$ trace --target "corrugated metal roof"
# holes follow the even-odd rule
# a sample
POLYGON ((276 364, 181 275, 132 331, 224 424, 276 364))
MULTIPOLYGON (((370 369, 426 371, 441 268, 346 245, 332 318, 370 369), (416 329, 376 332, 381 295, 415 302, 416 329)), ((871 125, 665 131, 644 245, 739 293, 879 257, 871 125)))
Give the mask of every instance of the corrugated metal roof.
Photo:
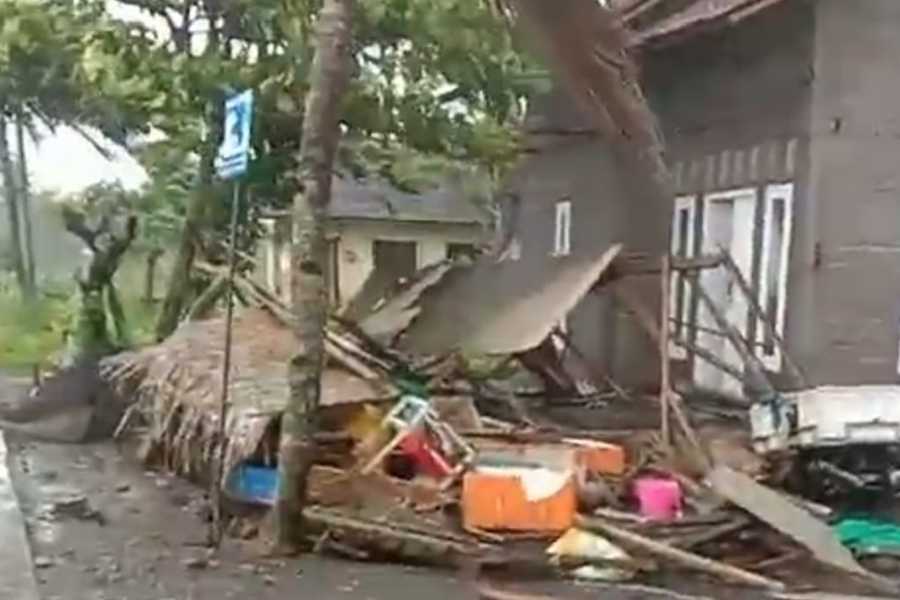
POLYGON ((471 224, 486 223, 487 213, 468 199, 462 190, 451 184, 420 194, 413 194, 402 191, 381 180, 355 180, 348 178, 335 177, 332 184, 332 195, 330 207, 330 217, 340 219, 365 219, 413 222, 430 222, 471 224))

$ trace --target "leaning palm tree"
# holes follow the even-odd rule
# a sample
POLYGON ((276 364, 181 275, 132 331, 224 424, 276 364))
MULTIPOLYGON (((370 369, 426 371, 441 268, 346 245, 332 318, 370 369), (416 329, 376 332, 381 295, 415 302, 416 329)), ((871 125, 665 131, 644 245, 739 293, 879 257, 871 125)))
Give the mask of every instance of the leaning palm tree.
POLYGON ((629 50, 629 35, 619 12, 595 0, 492 0, 495 10, 513 27, 522 31, 534 44, 559 82, 564 86, 596 126, 605 133, 612 144, 640 161, 636 168, 643 170, 657 182, 663 195, 669 190, 668 172, 663 159, 663 146, 656 120, 641 90, 638 70, 629 50))

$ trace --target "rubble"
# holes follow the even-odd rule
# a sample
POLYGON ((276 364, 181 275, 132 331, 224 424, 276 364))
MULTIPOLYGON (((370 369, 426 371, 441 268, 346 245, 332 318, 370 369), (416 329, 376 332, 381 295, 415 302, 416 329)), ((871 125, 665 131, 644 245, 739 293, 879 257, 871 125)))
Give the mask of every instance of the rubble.
MULTIPOLYGON (((828 507, 756 482, 767 477, 777 487, 774 464, 743 424, 717 417, 700 421, 690 399, 666 386, 652 400, 616 391, 615 381, 594 381, 595 389, 612 389, 611 414, 623 406, 645 406, 661 415, 667 426, 606 431, 568 428, 538 415, 509 387, 491 379, 495 366, 476 376, 453 356, 408 356, 389 343, 402 341, 406 326, 425 332, 426 302, 436 302, 452 270, 433 270, 411 288, 366 317, 366 325, 378 341, 350 322, 331 320, 327 334, 328 359, 317 440, 322 451, 309 476, 306 519, 317 532, 315 550, 352 560, 394 560, 456 568, 474 563, 482 569, 516 567, 598 581, 638 580, 657 569, 701 572, 724 582, 784 592, 794 581, 783 577, 786 566, 812 560, 856 575, 867 585, 886 590, 893 584, 870 573, 857 562, 845 535, 843 545, 825 520, 836 514, 828 507)), ((145 440, 142 461, 202 480, 220 443, 225 445, 225 495, 235 506, 270 508, 277 491, 276 448, 280 405, 287 392, 283 369, 293 349, 286 308, 245 282, 245 296, 256 294, 258 307, 245 310, 235 321, 235 350, 226 439, 216 440, 217 382, 221 321, 190 323, 163 345, 111 359, 103 366, 108 377, 137 391, 139 400, 124 431, 137 431, 145 440)), ((553 324, 544 321, 503 340, 505 323, 479 333, 473 344, 497 345, 534 369, 536 356, 526 353, 539 336, 554 336, 553 324)), ((587 288, 588 274, 615 273, 616 246, 590 266, 563 274, 579 289, 554 292, 569 303, 587 288)), ((659 325, 635 297, 625 294, 626 304, 656 341, 662 340, 659 325)), ((254 537, 262 528, 241 510, 231 530, 236 537, 254 537)), ((695 264, 673 263, 672 268, 698 269, 723 263, 705 256, 695 264)), ((764 381, 767 402, 780 396, 764 381)), ((557 384, 579 379, 553 375, 557 384)), ((561 361, 543 375, 567 367, 561 361)), ((665 363, 667 345, 657 345, 665 363)))

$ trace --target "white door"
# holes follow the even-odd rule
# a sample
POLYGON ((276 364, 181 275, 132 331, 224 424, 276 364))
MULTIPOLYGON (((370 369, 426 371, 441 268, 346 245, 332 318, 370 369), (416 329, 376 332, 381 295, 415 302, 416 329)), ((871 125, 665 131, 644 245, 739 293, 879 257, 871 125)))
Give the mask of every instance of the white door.
MULTIPOLYGON (((756 192, 752 188, 712 194, 705 197, 702 242, 702 251, 705 255, 717 253, 723 248, 728 250, 747 281, 752 281, 754 215, 756 207, 756 192)), ((747 337, 749 307, 746 299, 728 275, 724 267, 704 271, 700 277, 700 282, 714 302, 743 336, 747 337)), ((698 325, 697 344, 740 371, 744 370, 740 356, 725 336, 719 333, 715 320, 702 302, 698 314, 698 325)), ((742 385, 740 381, 700 358, 695 357, 694 383, 701 388, 737 397, 742 396, 742 385)))

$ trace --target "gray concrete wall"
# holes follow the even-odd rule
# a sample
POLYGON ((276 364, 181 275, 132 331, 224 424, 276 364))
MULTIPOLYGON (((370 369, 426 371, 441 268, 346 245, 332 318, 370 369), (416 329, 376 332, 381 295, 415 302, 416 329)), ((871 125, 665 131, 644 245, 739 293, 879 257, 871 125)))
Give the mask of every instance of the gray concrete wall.
MULTIPOLYGON (((667 247, 668 206, 665 199, 656 197, 644 178, 629 175, 631 169, 596 136, 571 134, 531 138, 536 151, 522 161, 504 188, 519 196, 521 207, 515 235, 521 248, 520 258, 508 264, 504 276, 514 280, 518 278, 533 279, 558 267, 560 259, 554 256, 556 203, 566 199, 572 203, 571 256, 597 256, 614 243, 625 243, 625 252, 645 252, 660 255, 667 247)), ((616 306, 607 293, 587 296, 568 317, 567 325, 574 340, 595 367, 608 373, 623 385, 637 387, 653 386, 657 379, 658 361, 651 345, 630 318, 616 306)), ((632 281, 654 309, 659 297, 659 287, 654 281, 632 281)), ((550 104, 558 109, 562 104, 558 101, 550 104)), ((576 110, 569 102, 569 110, 576 110)))
POLYGON ((820 258, 808 257, 804 267, 815 274, 807 305, 808 321, 804 334, 805 360, 816 383, 848 384, 897 382, 898 339, 900 324, 900 100, 900 3, 895 0, 820 0, 816 7, 816 79, 812 118, 812 169, 811 192, 816 200, 808 228, 815 229, 820 258))
MULTIPOLYGON (((794 183, 794 213, 787 296, 786 333, 789 349, 803 364, 810 364, 815 352, 807 336, 812 323, 807 312, 812 286, 809 265, 815 236, 811 218, 812 207, 809 189, 809 128, 812 96, 815 31, 814 5, 804 0, 796 0, 767 10, 733 27, 701 35, 673 46, 647 52, 643 60, 646 91, 663 128, 677 194, 696 197, 695 253, 700 253, 704 197, 711 193, 746 188, 756 191, 756 217, 747 227, 753 227, 756 245, 760 245, 764 190, 768 184, 794 183)), ((760 258, 758 249, 753 261, 753 278, 758 279, 760 258)), ((694 297, 693 317, 698 312, 694 297)))

